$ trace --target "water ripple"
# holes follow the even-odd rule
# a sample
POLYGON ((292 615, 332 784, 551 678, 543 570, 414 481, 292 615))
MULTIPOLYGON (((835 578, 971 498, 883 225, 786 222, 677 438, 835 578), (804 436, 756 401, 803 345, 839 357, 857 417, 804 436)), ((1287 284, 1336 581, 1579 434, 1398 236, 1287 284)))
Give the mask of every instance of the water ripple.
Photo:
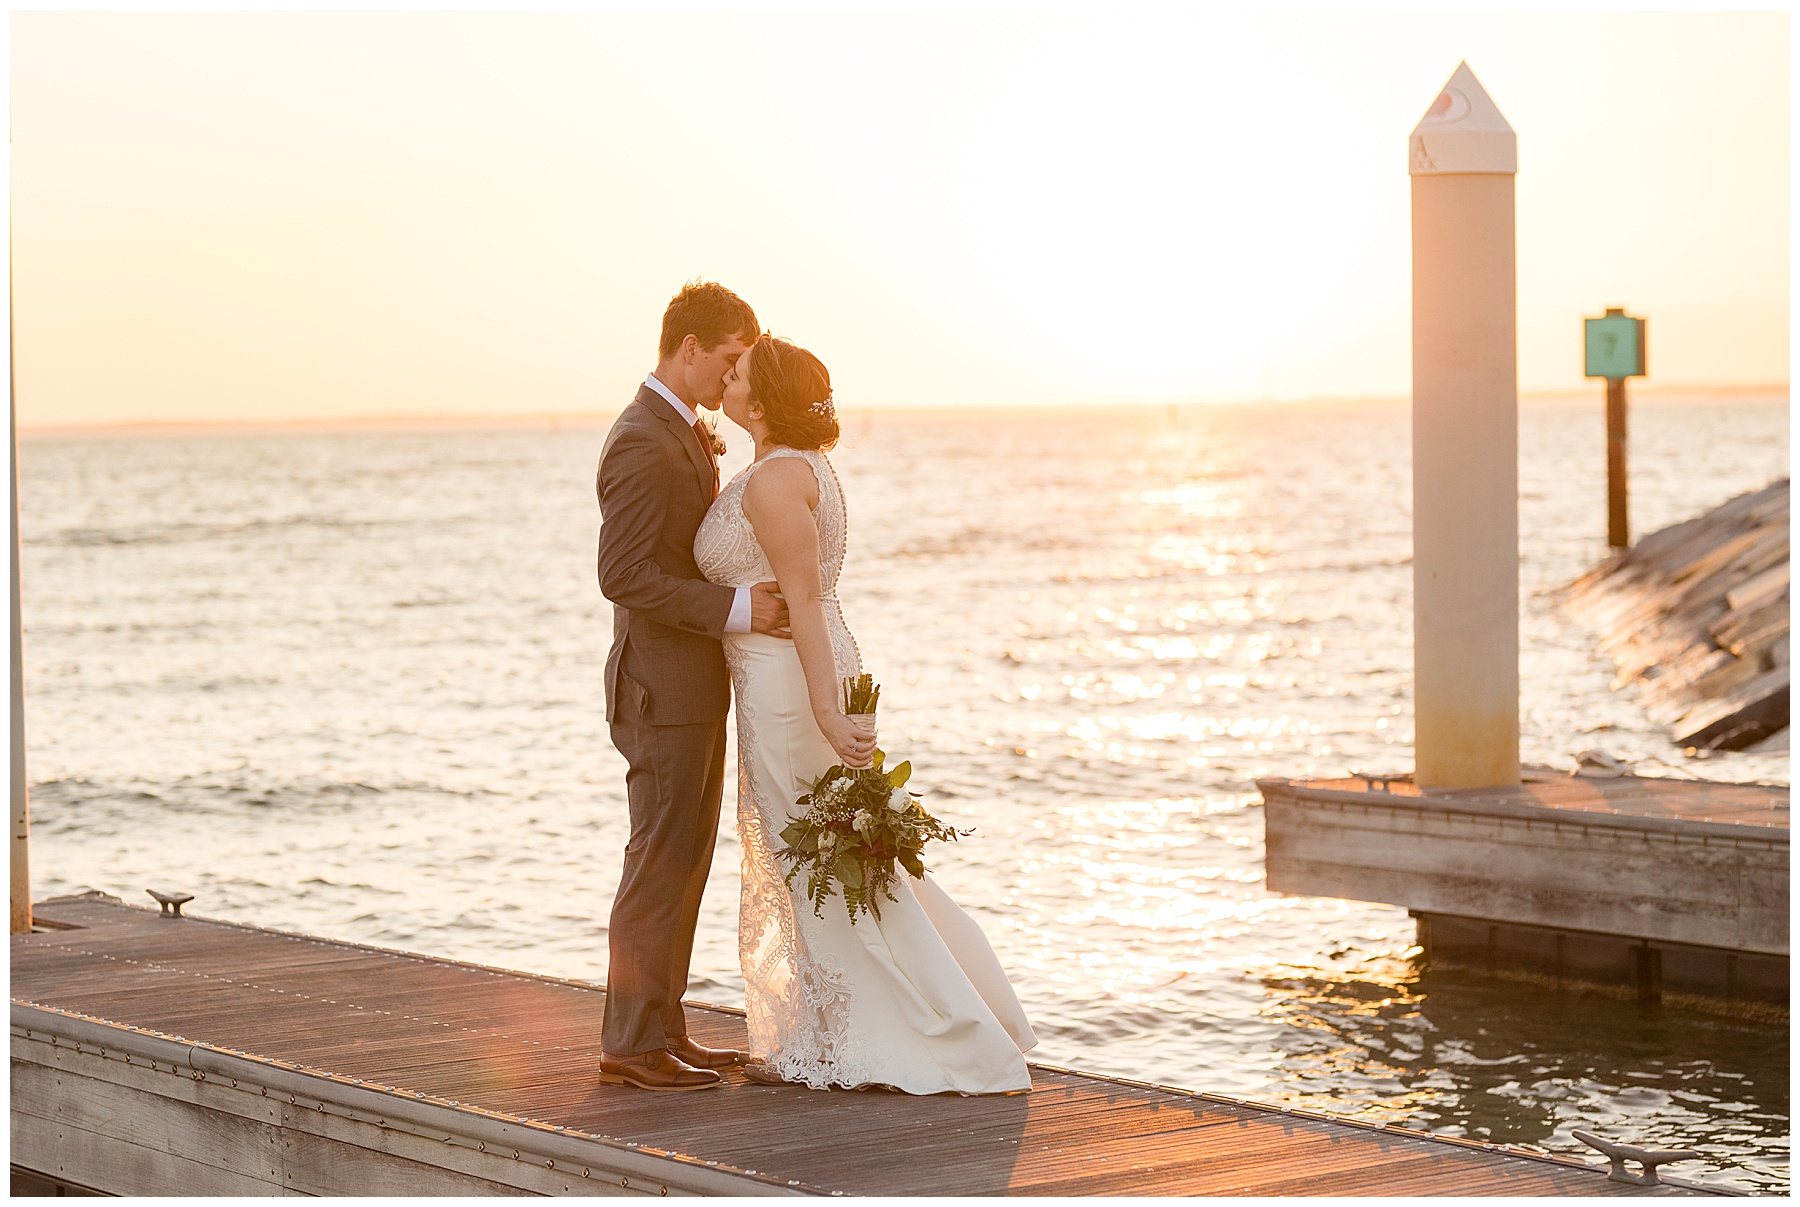
MULTIPOLYGON (((1264 885, 1256 778, 1411 766, 1408 413, 1374 405, 987 415, 852 415, 838 454, 853 519, 843 603, 883 692, 883 741, 911 757, 934 809, 977 834, 941 854, 933 871, 996 942, 1052 1062, 1570 1153, 1578 1125, 1708 1154, 1700 1176, 1743 1187, 1786 1188, 1786 1029, 1416 970, 1413 922, 1389 905, 1271 895, 1264 885)), ((196 912, 602 982, 608 913, 627 829, 622 762, 607 741, 600 690, 611 612, 593 585, 593 468, 603 428, 234 434, 26 439, 21 448, 27 684, 37 893, 99 888, 139 901, 149 885, 196 892, 196 912)), ((1591 745, 1666 772, 1786 780, 1787 748, 1688 763, 1610 682, 1612 669, 1555 607, 1555 590, 1604 554, 1604 434, 1598 405, 1522 412, 1523 756, 1560 767, 1591 745)), ((1633 512, 1645 529, 1673 522, 1787 470, 1786 407, 1746 403, 1633 410, 1633 512)), ((720 838, 694 955, 695 997, 741 1001, 736 951, 737 847, 728 823, 720 838)))

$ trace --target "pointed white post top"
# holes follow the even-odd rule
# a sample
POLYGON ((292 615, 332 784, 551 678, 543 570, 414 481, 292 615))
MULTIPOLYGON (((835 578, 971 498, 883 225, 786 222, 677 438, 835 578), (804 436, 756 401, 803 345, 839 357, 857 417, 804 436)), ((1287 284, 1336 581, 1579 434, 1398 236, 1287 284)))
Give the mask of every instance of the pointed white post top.
POLYGON ((1466 174, 1517 174, 1517 136, 1465 61, 1460 64, 1409 137, 1409 171, 1411 175, 1466 174))

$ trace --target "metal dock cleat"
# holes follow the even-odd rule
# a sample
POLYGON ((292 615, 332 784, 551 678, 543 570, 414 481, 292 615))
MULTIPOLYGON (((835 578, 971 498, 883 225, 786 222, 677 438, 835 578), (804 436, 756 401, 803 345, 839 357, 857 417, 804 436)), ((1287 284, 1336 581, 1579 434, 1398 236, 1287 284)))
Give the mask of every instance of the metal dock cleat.
POLYGON ((1634 1185, 1662 1185, 1655 1171, 1659 1165, 1672 1162, 1700 1159, 1701 1153, 1691 1150, 1652 1150, 1606 1140, 1591 1133, 1572 1128, 1571 1135, 1608 1157, 1611 1163, 1610 1179, 1634 1185), (1628 1160, 1639 1162, 1643 1170, 1642 1176, 1630 1173, 1624 1163, 1628 1160))
POLYGON ((177 918, 182 917, 182 905, 194 899, 193 894, 181 893, 165 893, 152 889, 146 889, 147 893, 160 904, 162 917, 177 918))

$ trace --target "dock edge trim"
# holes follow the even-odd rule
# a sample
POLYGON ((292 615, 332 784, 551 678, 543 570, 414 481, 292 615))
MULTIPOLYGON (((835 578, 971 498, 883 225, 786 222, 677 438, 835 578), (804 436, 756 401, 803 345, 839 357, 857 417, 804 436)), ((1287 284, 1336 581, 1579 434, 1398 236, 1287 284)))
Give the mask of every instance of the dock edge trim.
POLYGON ((286 1096, 334 1106, 350 1119, 451 1143, 461 1139, 470 1147, 513 1149, 567 1167, 592 1167, 600 1148, 609 1166, 624 1175, 667 1184, 703 1194, 731 1196, 781 1194, 832 1196, 834 1191, 725 1164, 522 1117, 514 1117, 412 1091, 367 1082, 29 1002, 12 999, 10 1020, 13 1039, 70 1047, 83 1054, 140 1059, 201 1080, 223 1081, 238 1089, 241 1081, 286 1096))

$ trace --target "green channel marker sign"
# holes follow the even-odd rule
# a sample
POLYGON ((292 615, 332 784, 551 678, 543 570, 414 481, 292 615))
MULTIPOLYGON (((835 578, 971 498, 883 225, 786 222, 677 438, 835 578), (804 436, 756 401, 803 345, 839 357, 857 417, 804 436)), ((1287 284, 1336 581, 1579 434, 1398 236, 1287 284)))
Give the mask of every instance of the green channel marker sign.
POLYGON ((1616 381, 1630 377, 1646 375, 1645 319, 1626 316, 1621 309, 1609 309, 1603 317, 1585 319, 1585 377, 1604 378, 1616 381))

